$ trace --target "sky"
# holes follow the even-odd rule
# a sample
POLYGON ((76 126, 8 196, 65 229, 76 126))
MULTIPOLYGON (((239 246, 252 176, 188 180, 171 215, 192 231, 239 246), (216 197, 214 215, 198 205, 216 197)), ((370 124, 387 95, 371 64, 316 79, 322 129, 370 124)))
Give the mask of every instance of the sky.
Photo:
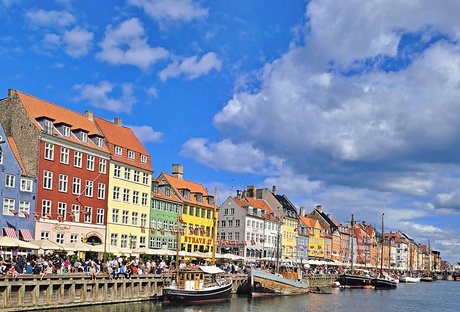
POLYGON ((460 18, 460 4, 455 0, 424 1, 420 0, 294 0, 286 1, 264 0, 143 0, 81 1, 0 0, 0 98, 7 98, 7 89, 15 89, 81 113, 91 109, 97 116, 110 120, 120 116, 124 125, 131 127, 150 153, 155 177, 162 172, 171 173, 172 164, 183 164, 185 179, 200 183, 212 191, 218 188, 218 203, 249 186, 272 189, 275 185, 279 194, 285 194, 297 208, 302 207, 309 213, 318 204, 339 223, 349 222, 352 213, 358 222, 366 221, 381 231, 381 216, 384 211, 384 232, 400 230, 416 241, 440 252, 443 260, 460 262, 460 18))

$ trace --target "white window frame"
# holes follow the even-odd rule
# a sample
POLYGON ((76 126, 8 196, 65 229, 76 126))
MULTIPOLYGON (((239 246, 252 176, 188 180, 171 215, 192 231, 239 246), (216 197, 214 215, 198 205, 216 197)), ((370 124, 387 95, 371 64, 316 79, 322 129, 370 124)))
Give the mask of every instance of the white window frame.
POLYGON ((70 243, 74 243, 78 241, 78 234, 70 234, 70 243))
POLYGON ((133 226, 137 226, 138 224, 138 212, 132 212, 132 224, 133 226))
POLYGON ((62 128, 63 131, 62 132, 63 136, 68 137, 70 137, 70 127, 63 125, 62 128))
POLYGON ((45 189, 52 190, 53 188, 53 173, 52 171, 44 170, 43 177, 43 188, 45 189))
POLYGON ((3 201, 3 215, 6 215, 13 216, 13 213, 9 210, 15 210, 15 200, 10 198, 4 198, 3 201))
POLYGON ((85 207, 85 212, 89 212, 89 214, 85 214, 84 217, 84 222, 87 223, 92 223, 92 207, 86 206, 85 207))
POLYGON ((49 240, 50 238, 50 232, 48 231, 41 231, 40 236, 41 240, 49 240))
POLYGON ((14 175, 10 174, 6 174, 5 179, 5 187, 12 188, 16 187, 15 186, 15 182, 16 178, 14 175))
POLYGON ((128 224, 129 212, 127 210, 123 210, 122 213, 122 222, 120 223, 124 224, 128 224))
POLYGON ((124 179, 129 181, 130 180, 130 176, 131 170, 129 168, 125 167, 124 170, 124 179))
POLYGON ((146 164, 147 162, 147 156, 145 155, 141 155, 140 157, 141 163, 146 164))
POLYGON ((79 195, 81 194, 81 178, 75 177, 73 177, 72 192, 72 194, 79 195))
POLYGON ((68 189, 68 176, 63 174, 60 174, 59 176, 59 180, 58 191, 61 192, 67 193, 68 189))
POLYGON ((119 209, 115 208, 113 208, 112 211, 112 223, 118 223, 119 217, 119 209))
POLYGON ((130 190, 128 189, 123 189, 123 202, 128 203, 129 203, 130 194, 130 190))
POLYGON ((57 211, 59 215, 60 213, 63 219, 63 221, 66 220, 67 204, 67 203, 62 202, 58 202, 58 206, 57 211))
POLYGON ((42 217, 44 217, 48 214, 51 214, 51 210, 52 202, 51 200, 44 199, 43 198, 41 207, 42 213, 42 217))
POLYGON ((88 136, 86 132, 81 132, 80 135, 80 141, 84 143, 87 143, 88 136))
POLYGON ((24 217, 25 219, 25 213, 29 215, 30 215, 30 202, 28 201, 19 201, 19 217, 24 217))
POLYGON ((99 173, 104 174, 106 174, 107 164, 107 160, 105 159, 99 158, 99 173))
POLYGON ((21 183, 20 190, 23 192, 32 192, 33 188, 33 181, 29 179, 23 178, 21 178, 21 183))
POLYGON ((121 156, 122 156, 122 148, 119 146, 115 146, 114 151, 116 155, 121 156))
POLYGON ((88 197, 92 198, 93 196, 93 184, 94 184, 92 180, 86 180, 85 187, 85 196, 88 197))
POLYGON ((54 144, 47 142, 45 142, 44 155, 44 159, 47 160, 54 161, 54 144))
POLYGON ((135 152, 131 150, 128 150, 128 157, 130 160, 134 160, 135 158, 135 152))
POLYGON ((57 233, 56 234, 56 242, 60 244, 63 244, 65 240, 65 232, 59 232, 57 233))
POLYGON ((60 146, 60 163, 65 164, 69 164, 69 148, 60 146))
POLYGON ((75 151, 74 154, 74 167, 81 168, 82 168, 82 152, 78 151, 75 151))
POLYGON ((52 122, 48 120, 44 120, 44 129, 45 133, 52 135, 53 133, 53 124, 52 122))
POLYGON ((139 202, 139 192, 134 190, 133 191, 133 204, 138 204, 139 202))
POLYGON ((98 183, 98 199, 104 200, 105 199, 106 185, 105 183, 98 183))
POLYGON ((92 155, 87 155, 86 168, 86 169, 90 171, 94 171, 95 157, 92 155))
POLYGON ((71 212, 72 210, 74 217, 74 222, 79 222, 80 220, 80 205, 74 204, 72 204, 71 212))
POLYGON ((144 185, 148 185, 149 183, 149 174, 144 172, 143 175, 143 183, 144 185))
POLYGON ((116 186, 115 186, 113 188, 113 194, 112 199, 115 201, 120 201, 120 187, 116 186))
POLYGON ((142 193, 142 206, 147 206, 148 204, 148 194, 146 193, 142 193))
POLYGON ((121 166, 116 164, 114 166, 113 176, 117 178, 120 178, 121 174, 121 166))
POLYGON ((140 179, 140 171, 136 170, 134 170, 133 179, 134 182, 139 183, 140 179))
POLYGON ((97 224, 103 224, 104 222, 104 209, 102 208, 97 208, 96 223, 97 224))

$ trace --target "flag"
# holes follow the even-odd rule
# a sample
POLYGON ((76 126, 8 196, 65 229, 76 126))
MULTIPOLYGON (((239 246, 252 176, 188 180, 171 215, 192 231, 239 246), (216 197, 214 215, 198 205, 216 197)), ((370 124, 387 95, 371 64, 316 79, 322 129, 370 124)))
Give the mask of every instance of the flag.
POLYGON ((16 210, 12 209, 8 210, 14 215, 16 216, 17 214, 18 216, 18 212, 16 210))
POLYGON ((189 227, 189 233, 191 234, 195 234, 195 229, 194 231, 193 227, 189 227))
POLYGON ((30 214, 26 212, 22 211, 24 212, 22 212, 25 218, 28 219, 30 218, 30 214))
POLYGON ((178 220, 180 223, 184 223, 184 221, 181 216, 178 216, 178 220))
POLYGON ((185 234, 185 230, 184 229, 180 229, 180 235, 184 235, 185 234))
POLYGON ((83 215, 86 216, 90 215, 92 213, 89 211, 82 211, 83 215))
POLYGON ((204 228, 202 227, 200 227, 199 232, 200 230, 200 235, 202 235, 203 236, 205 232, 204 228))
POLYGON ((164 228, 160 228, 160 234, 163 235, 164 235, 165 231, 165 229, 164 228))
POLYGON ((45 214, 46 218, 47 218, 51 220, 53 220, 53 217, 51 213, 47 213, 45 214))
POLYGON ((145 226, 141 226, 140 229, 141 229, 141 233, 145 233, 145 226))
POLYGON ((58 213, 57 218, 57 219, 59 222, 63 222, 64 220, 62 214, 58 213))
POLYGON ((8 227, 11 228, 13 228, 16 232, 16 227, 7 221, 6 222, 8 227))
POLYGON ((263 243, 264 241, 263 237, 262 239, 261 237, 260 242, 263 243))
POLYGON ((38 212, 33 212, 34 218, 35 216, 36 221, 39 221, 41 216, 40 215, 38 212))
POLYGON ((155 233, 155 229, 156 228, 152 227, 150 229, 151 234, 154 235, 155 233))
POLYGON ((236 241, 233 242, 233 243, 236 248, 238 246, 238 242, 236 241))
POLYGON ((174 235, 175 235, 176 232, 174 228, 171 228, 169 229, 171 234, 174 235))
POLYGON ((255 240, 251 240, 251 245, 255 245, 256 244, 255 240))
POLYGON ((243 246, 247 246, 247 243, 244 239, 243 242, 243 246))
POLYGON ((221 239, 217 238, 216 242, 219 246, 221 243, 221 239))
POLYGON ((70 217, 70 221, 73 222, 75 221, 75 215, 73 211, 70 211, 69 215, 70 217))

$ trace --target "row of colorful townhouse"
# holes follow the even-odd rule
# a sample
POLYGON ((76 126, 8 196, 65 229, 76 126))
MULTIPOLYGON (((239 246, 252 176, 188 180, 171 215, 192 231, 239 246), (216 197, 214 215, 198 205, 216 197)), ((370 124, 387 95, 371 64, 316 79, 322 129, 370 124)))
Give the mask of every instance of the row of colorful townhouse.
POLYGON ((229 196, 220 207, 219 215, 217 249, 221 252, 229 252, 238 256, 251 259, 273 260, 280 258, 284 261, 303 263, 330 264, 338 266, 344 266, 353 264, 365 268, 378 268, 381 264, 385 267, 402 270, 421 270, 428 269, 432 270, 440 267, 440 256, 438 252, 430 251, 425 245, 417 244, 402 232, 381 234, 372 226, 368 225, 365 221, 359 222, 354 221, 352 216, 350 221, 342 225, 332 218, 330 214, 325 214, 321 205, 317 205, 310 213, 306 213, 304 206, 297 209, 287 197, 276 193, 276 186, 272 190, 266 189, 257 189, 253 186, 249 186, 245 191, 238 190, 235 197, 229 196))
MULTIPOLYGON (((293 261, 312 259, 346 264, 352 263, 376 266, 382 257, 381 236, 373 226, 352 221, 342 225, 323 212, 319 205, 306 215, 304 207, 298 210, 286 196, 277 194, 275 189, 257 189, 253 185, 225 200, 220 207, 216 207, 215 196, 199 183, 184 179, 182 166, 174 163, 171 174, 162 172, 154 179, 150 155, 129 127, 123 126, 120 117, 111 122, 97 117, 90 111, 81 114, 15 90, 9 90, 8 97, 0 101, 0 185, 3 217, 1 221, 2 234, 27 240, 48 239, 64 244, 79 241, 104 245, 107 252, 127 251, 142 247, 175 249, 180 236, 180 249, 189 252, 206 252, 215 251, 234 254, 245 258, 272 259, 279 257, 293 261), (213 240, 216 223, 218 227, 217 240, 213 240)), ((396 237, 384 236, 384 262, 395 267, 423 267, 428 262, 424 256, 428 251, 400 232, 396 237)))
POLYGON ((176 248, 176 233, 181 232, 181 246, 184 251, 211 251, 212 247, 213 220, 218 219, 213 197, 201 184, 183 180, 181 165, 173 165, 173 174, 161 173, 156 180, 152 178, 151 156, 130 128, 122 125, 120 117, 111 122, 95 116, 90 110, 81 114, 16 90, 9 90, 8 97, 0 101, 0 167, 0 184, 2 208, 1 234, 25 240, 49 239, 62 244, 80 241, 95 244, 104 244, 106 252, 134 249, 138 247, 165 248, 176 248))

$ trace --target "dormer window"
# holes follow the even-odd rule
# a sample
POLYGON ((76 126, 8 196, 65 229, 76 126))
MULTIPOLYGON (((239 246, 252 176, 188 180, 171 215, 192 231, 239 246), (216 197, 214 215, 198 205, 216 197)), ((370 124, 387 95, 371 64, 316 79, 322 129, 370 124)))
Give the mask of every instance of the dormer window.
POLYGON ((202 202, 202 194, 201 193, 197 193, 196 196, 196 201, 198 202, 202 202))
POLYGON ((62 125, 62 133, 64 137, 70 137, 70 127, 64 125, 63 127, 62 125))
POLYGON ((53 123, 51 121, 47 120, 45 120, 44 123, 44 129, 45 133, 50 134, 54 133, 53 132, 53 123))
POLYGON ((167 185, 165 187, 165 195, 168 196, 170 195, 170 187, 171 186, 167 185))
POLYGON ((122 148, 119 146, 115 146, 115 154, 119 156, 122 156, 122 148))
POLYGON ((147 156, 145 155, 141 155, 140 157, 141 163, 146 164, 147 162, 147 156))
POLYGON ((158 194, 158 182, 153 182, 152 185, 152 192, 156 194, 158 194))
POLYGON ((81 132, 80 135, 80 141, 84 143, 87 143, 87 133, 85 132, 81 132))
POLYGON ((128 150, 128 158, 132 160, 136 159, 135 158, 135 152, 131 150, 128 150))
POLYGON ((100 137, 96 137, 96 146, 100 148, 102 148, 103 143, 103 139, 100 137))

